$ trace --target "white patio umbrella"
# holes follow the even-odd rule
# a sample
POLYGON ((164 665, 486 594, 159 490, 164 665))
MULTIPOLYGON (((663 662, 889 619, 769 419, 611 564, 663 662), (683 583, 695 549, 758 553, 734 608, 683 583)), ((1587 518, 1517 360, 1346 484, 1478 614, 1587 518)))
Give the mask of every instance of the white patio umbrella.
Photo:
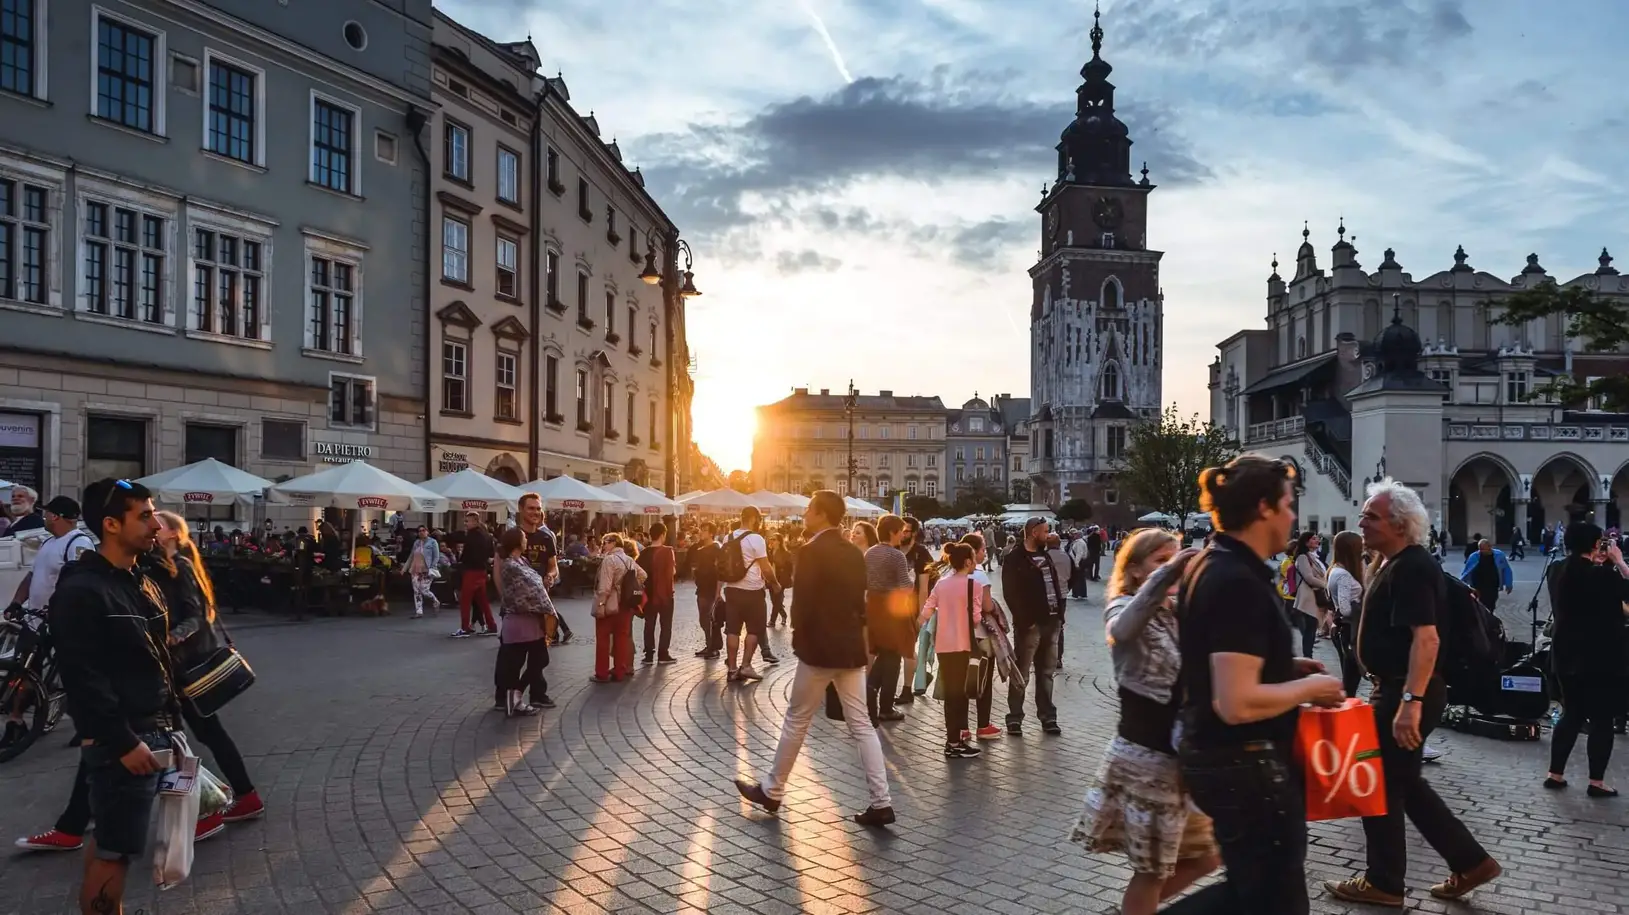
POLYGON ((524 492, 535 492, 542 498, 545 509, 560 509, 574 511, 623 512, 631 510, 629 500, 615 494, 568 476, 562 476, 547 480, 532 481, 520 487, 524 492))
POLYGON ((304 506, 395 511, 438 512, 447 510, 447 499, 416 484, 396 476, 363 461, 357 460, 274 485, 267 490, 268 498, 274 502, 304 506))
POLYGON ((685 513, 685 506, 655 491, 626 480, 622 480, 601 488, 608 492, 626 499, 630 504, 629 512, 650 515, 662 515, 666 514, 679 515, 685 513))
POLYGON ((849 515, 856 518, 871 518, 880 517, 888 512, 874 504, 856 497, 850 496, 844 499, 849 515))
POLYGON ((779 495, 788 501, 792 506, 800 511, 807 508, 811 500, 809 496, 792 493, 780 493, 779 495))
POLYGON ((212 458, 206 458, 200 461, 177 468, 144 477, 134 481, 148 488, 158 501, 170 503, 195 504, 231 503, 239 499, 249 499, 275 485, 270 481, 212 458))
POLYGON ((1139 517, 1137 520, 1141 522, 1154 523, 1173 523, 1175 519, 1173 515, 1157 511, 1152 511, 1139 517))
POLYGON ((706 490, 701 490, 692 490, 674 497, 675 501, 683 502, 690 498, 703 494, 706 490))
POLYGON ((756 500, 731 488, 726 487, 717 490, 695 494, 680 499, 690 513, 715 513, 728 514, 737 513, 747 507, 757 507, 756 500))
POLYGON ((760 510, 769 515, 780 517, 787 517, 799 513, 806 506, 806 502, 801 503, 794 498, 787 494, 773 492, 766 489, 762 489, 748 496, 760 510))
POLYGON ((451 510, 494 512, 502 516, 518 509, 518 500, 526 491, 469 468, 418 484, 424 488, 447 499, 451 510))

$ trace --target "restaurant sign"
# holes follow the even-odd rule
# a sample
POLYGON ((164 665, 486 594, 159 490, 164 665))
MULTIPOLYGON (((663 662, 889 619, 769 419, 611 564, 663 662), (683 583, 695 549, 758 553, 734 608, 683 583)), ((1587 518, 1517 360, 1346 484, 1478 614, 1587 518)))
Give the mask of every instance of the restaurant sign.
POLYGON ((586 503, 581 500, 570 499, 562 501, 561 505, 563 510, 574 511, 586 510, 586 503))
POLYGON ((461 510, 468 511, 479 511, 483 512, 489 510, 489 503, 485 500, 466 499, 461 502, 461 510))
POLYGON ((184 503, 189 504, 211 504, 214 500, 214 494, 207 492, 189 492, 184 494, 184 503))
POLYGON ((359 509, 378 509, 382 510, 388 508, 388 499, 380 497, 359 497, 357 500, 357 505, 359 509))
POLYGON ((447 474, 459 472, 469 468, 470 464, 467 453, 447 451, 442 451, 437 463, 437 472, 441 474, 447 474))
POLYGON ((362 445, 318 440, 313 442, 313 451, 321 462, 339 464, 349 463, 356 460, 372 460, 375 455, 375 448, 370 445, 362 445))

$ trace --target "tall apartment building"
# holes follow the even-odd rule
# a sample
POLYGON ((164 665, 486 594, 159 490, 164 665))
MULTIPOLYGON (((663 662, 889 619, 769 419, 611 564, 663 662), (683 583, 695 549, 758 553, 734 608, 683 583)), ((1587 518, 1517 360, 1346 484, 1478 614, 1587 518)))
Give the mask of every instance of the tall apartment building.
MULTIPOLYGON (((426 170, 412 148, 430 103, 430 0, 326 0, 318 17, 305 6, 242 0, 4 0, 0 80, 0 477, 71 495, 94 478, 139 476, 211 456, 270 478, 291 477, 358 456, 415 479, 427 472, 425 404, 426 170)), ((217 519, 244 514, 242 507, 215 507, 217 519)))
MULTIPOLYGON (((885 389, 873 395, 859 394, 854 397, 853 424, 854 496, 884 500, 896 491, 939 497, 943 489, 947 413, 939 396, 899 396, 885 389)), ((789 398, 759 408, 752 463, 753 478, 759 486, 801 494, 826 487, 848 495, 849 413, 846 394, 797 388, 789 398)))

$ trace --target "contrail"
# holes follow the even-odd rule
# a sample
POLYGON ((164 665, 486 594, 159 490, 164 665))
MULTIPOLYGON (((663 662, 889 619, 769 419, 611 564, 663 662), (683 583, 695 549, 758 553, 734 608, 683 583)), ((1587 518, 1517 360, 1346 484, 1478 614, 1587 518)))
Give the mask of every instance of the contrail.
POLYGON ((847 83, 853 83, 854 79, 846 64, 840 51, 820 16, 815 11, 806 0, 797 0, 798 4, 810 19, 815 29, 827 48, 839 73, 847 83))

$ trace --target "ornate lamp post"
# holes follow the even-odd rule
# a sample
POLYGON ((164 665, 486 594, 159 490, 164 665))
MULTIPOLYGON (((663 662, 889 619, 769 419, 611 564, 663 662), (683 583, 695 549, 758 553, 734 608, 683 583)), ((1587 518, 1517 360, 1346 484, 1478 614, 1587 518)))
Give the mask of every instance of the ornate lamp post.
POLYGON ((847 423, 847 449, 846 470, 847 480, 845 496, 853 496, 856 471, 856 464, 854 454, 854 416, 857 406, 857 399, 858 393, 851 378, 844 404, 847 423))
MULTIPOLYGON (((661 286, 663 290, 665 350, 667 354, 664 383, 669 411, 669 447, 665 464, 666 492, 669 496, 677 494, 678 459, 680 431, 678 397, 680 367, 674 351, 676 322, 683 318, 684 300, 702 295, 693 282, 693 253, 688 243, 675 234, 669 237, 661 268, 656 265, 656 242, 653 234, 647 231, 647 251, 644 267, 639 277, 646 285, 661 286), (677 256, 682 253, 684 260, 683 271, 678 270, 677 256)), ((681 445, 688 449, 687 441, 681 445)))

